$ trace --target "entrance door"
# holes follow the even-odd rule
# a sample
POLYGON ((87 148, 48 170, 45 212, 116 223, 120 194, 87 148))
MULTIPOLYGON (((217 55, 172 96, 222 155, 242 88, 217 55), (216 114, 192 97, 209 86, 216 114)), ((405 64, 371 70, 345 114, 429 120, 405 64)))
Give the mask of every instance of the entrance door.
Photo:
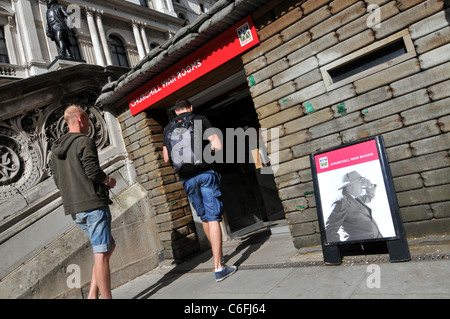
POLYGON ((249 151, 250 142, 247 138, 244 154, 237 152, 243 152, 242 148, 238 148, 238 144, 236 140, 231 144, 235 145, 233 150, 227 149, 228 139, 233 138, 228 132, 241 128, 245 131, 253 128, 257 133, 260 126, 251 96, 245 82, 244 88, 240 87, 237 91, 226 93, 226 97, 218 98, 204 104, 193 112, 207 116, 213 126, 221 130, 223 136, 224 154, 224 163, 214 164, 214 168, 222 174, 222 189, 224 206, 229 235, 233 238, 263 227, 265 221, 272 221, 284 218, 284 213, 275 183, 273 174, 261 174, 261 169, 256 168, 254 161, 250 159, 251 155, 249 151), (233 152, 234 156, 226 156, 233 152))

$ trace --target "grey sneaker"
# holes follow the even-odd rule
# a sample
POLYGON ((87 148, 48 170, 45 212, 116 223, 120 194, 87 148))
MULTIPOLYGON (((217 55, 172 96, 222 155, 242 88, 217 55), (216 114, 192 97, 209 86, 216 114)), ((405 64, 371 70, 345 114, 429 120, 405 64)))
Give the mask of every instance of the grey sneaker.
POLYGON ((233 274, 237 271, 237 267, 235 266, 229 267, 225 266, 221 271, 217 272, 215 272, 216 281, 219 282, 225 279, 233 274))

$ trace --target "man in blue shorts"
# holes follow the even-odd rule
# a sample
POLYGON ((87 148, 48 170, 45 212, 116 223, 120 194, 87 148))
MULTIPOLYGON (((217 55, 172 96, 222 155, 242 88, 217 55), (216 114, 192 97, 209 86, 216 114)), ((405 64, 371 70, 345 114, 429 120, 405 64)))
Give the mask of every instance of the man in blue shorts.
POLYGON ((100 291, 101 299, 111 299, 111 284, 109 260, 115 247, 115 241, 111 234, 111 214, 108 205, 112 203, 109 197, 109 189, 115 186, 116 180, 106 175, 104 171, 100 168, 97 149, 92 139, 86 135, 89 131, 89 120, 88 115, 80 106, 71 105, 65 110, 64 119, 69 128, 69 132, 58 139, 53 145, 50 165, 55 182, 60 191, 66 216, 71 215, 77 225, 89 236, 94 255, 94 265, 88 299, 98 299, 100 291))
POLYGON ((211 124, 206 117, 192 113, 193 107, 188 100, 180 100, 175 103, 175 112, 177 116, 168 124, 164 131, 163 151, 164 161, 171 164, 180 177, 189 199, 197 214, 201 218, 204 231, 211 245, 214 261, 216 281, 221 281, 235 273, 237 266, 228 267, 222 264, 222 235, 220 224, 222 219, 223 209, 220 186, 220 174, 211 169, 202 159, 204 145, 202 144, 204 132, 212 151, 219 151, 223 147, 218 135, 211 129, 211 124), (200 144, 198 155, 194 147, 190 147, 195 144, 200 144), (190 151, 192 155, 192 161, 188 161, 190 151), (183 142, 187 142, 182 147, 183 142))

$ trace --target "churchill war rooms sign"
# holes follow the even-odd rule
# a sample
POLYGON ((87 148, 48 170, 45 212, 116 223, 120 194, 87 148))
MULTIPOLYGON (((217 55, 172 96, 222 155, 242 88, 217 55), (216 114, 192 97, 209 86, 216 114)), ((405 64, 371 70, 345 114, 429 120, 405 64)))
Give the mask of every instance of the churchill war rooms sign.
POLYGON ((257 34, 251 15, 245 18, 178 62, 174 65, 139 88, 127 96, 129 107, 132 115, 135 115, 155 103, 161 100, 185 86, 248 50, 258 44, 259 40, 257 34))

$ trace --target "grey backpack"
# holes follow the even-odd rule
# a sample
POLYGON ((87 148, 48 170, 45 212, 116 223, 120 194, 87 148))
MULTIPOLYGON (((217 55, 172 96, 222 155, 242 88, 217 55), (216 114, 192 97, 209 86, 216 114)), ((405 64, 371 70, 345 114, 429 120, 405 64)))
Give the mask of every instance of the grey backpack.
POLYGON ((194 146, 196 141, 201 143, 201 136, 196 136, 199 135, 195 132, 194 125, 194 120, 195 114, 193 114, 178 120, 174 120, 169 123, 168 136, 167 134, 168 143, 167 147, 172 166, 177 173, 181 172, 185 174, 195 170, 197 165, 197 167, 203 167, 204 165, 201 158, 202 150, 195 150, 194 146), (199 154, 195 154, 196 151, 199 154))

